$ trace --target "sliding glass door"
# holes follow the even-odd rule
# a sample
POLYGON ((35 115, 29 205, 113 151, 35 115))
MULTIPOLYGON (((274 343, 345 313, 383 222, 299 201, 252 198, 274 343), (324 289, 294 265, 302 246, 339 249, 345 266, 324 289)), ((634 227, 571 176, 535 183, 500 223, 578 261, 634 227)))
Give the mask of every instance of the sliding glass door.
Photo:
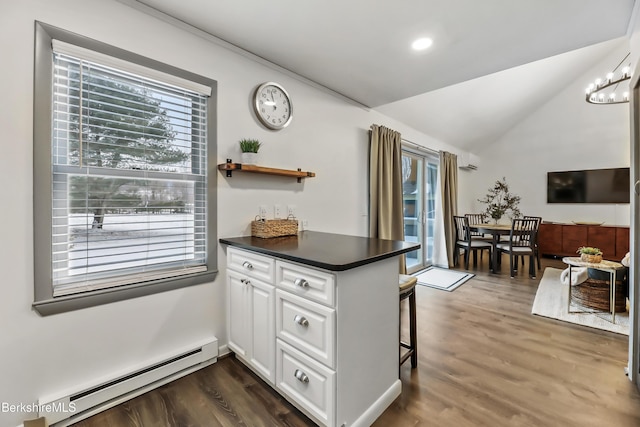
POLYGON ((402 159, 404 224, 405 240, 421 243, 421 248, 406 254, 407 273, 412 273, 423 269, 432 264, 434 246, 433 242, 435 215, 435 197, 437 189, 437 178, 439 162, 437 156, 403 146, 402 159))

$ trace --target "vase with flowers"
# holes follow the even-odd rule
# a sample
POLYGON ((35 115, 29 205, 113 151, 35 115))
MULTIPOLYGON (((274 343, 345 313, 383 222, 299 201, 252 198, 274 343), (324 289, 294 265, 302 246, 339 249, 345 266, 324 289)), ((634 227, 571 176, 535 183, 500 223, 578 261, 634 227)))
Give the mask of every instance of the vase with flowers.
POLYGON ((511 193, 505 177, 501 180, 497 180, 492 188, 489 188, 488 192, 483 199, 478 199, 478 201, 486 205, 485 214, 494 220, 494 223, 498 223, 501 218, 506 214, 512 219, 521 217, 521 213, 518 206, 521 199, 520 196, 511 193))

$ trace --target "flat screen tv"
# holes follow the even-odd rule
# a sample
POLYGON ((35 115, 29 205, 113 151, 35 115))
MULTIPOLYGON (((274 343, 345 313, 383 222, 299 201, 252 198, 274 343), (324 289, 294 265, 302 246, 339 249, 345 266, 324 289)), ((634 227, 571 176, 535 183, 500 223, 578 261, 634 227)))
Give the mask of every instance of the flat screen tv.
POLYGON ((610 169, 600 169, 554 172, 547 172, 547 203, 554 203, 630 203, 630 168, 612 168, 610 169))

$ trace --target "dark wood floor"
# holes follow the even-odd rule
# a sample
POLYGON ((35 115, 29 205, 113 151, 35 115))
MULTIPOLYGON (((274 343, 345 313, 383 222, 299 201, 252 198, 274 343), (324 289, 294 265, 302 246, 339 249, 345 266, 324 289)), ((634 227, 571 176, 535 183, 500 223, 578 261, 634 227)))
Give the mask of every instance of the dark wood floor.
MULTIPOLYGON (((521 268, 517 277, 510 279, 505 265, 502 274, 488 274, 486 261, 476 269, 470 268, 477 276, 451 293, 421 286, 417 287, 419 367, 411 371, 409 361, 401 368, 402 394, 375 423, 375 427, 400 426, 582 426, 597 426, 640 427, 640 394, 623 373, 627 362, 628 337, 531 315, 531 308, 541 273, 536 280, 528 279, 527 268, 521 268)), ((78 423, 76 427, 221 426, 304 426, 313 424, 231 356, 209 367, 78 423)), ((560 261, 543 258, 543 266, 564 267, 560 261)))

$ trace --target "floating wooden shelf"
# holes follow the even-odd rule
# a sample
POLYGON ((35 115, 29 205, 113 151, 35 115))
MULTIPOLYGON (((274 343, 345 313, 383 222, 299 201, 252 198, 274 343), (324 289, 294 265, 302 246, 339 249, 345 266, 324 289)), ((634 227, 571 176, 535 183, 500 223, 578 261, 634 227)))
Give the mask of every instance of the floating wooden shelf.
POLYGON ((315 173, 301 170, 302 169, 294 170, 282 169, 237 163, 233 163, 231 159, 227 159, 227 162, 218 165, 218 169, 221 171, 226 171, 226 176, 231 177, 233 171, 238 171, 274 175, 297 178, 297 182, 301 182, 302 178, 315 177, 315 173))

